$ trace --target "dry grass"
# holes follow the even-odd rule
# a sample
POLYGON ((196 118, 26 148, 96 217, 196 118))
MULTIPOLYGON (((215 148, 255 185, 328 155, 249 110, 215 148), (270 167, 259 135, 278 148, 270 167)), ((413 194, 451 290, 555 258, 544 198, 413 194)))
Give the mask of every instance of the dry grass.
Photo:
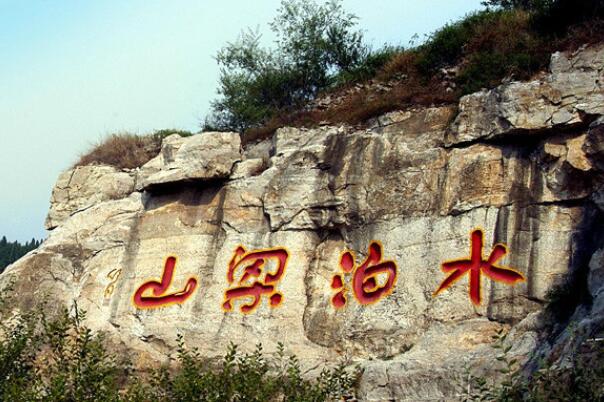
MULTIPOLYGON (((455 23, 447 25, 434 33, 426 43, 413 49, 388 53, 390 59, 377 72, 371 82, 385 85, 390 90, 384 90, 384 85, 364 84, 359 91, 355 90, 356 81, 345 82, 325 95, 339 100, 326 109, 277 110, 273 113, 273 117, 260 126, 248 129, 242 135, 243 145, 270 138, 276 129, 286 126, 313 127, 325 124, 346 124, 362 127, 371 119, 385 113, 413 106, 425 106, 456 103, 462 95, 498 85, 504 77, 525 80, 546 67, 551 53, 557 50, 572 50, 584 44, 604 41, 604 21, 596 16, 580 24, 569 26, 566 33, 561 36, 545 36, 532 28, 531 14, 521 10, 474 13, 455 23), (444 83, 440 68, 457 66, 458 74, 444 83)), ((107 164, 122 168, 134 168, 143 164, 159 152, 162 136, 177 132, 182 135, 191 134, 174 130, 161 130, 150 136, 138 136, 126 133, 112 135, 81 157, 75 166, 96 163, 107 164)))
POLYGON ((143 165, 159 153, 161 146, 161 139, 157 136, 151 135, 141 136, 129 133, 118 133, 109 136, 94 146, 86 153, 81 156, 74 166, 80 166, 96 164, 102 164, 109 165, 124 169, 132 169, 143 165))
POLYGON ((529 13, 521 10, 514 10, 514 11, 502 13, 495 18, 488 19, 476 25, 473 29, 473 33, 469 39, 464 50, 466 54, 471 54, 482 51, 489 50, 503 52, 510 52, 519 50, 516 47, 518 42, 529 42, 533 41, 530 25, 531 17, 529 13))
POLYGON ((574 50, 586 44, 604 43, 604 19, 597 18, 574 26, 569 29, 569 34, 558 42, 561 49, 574 50))
POLYGON ((393 54, 375 76, 373 82, 390 85, 392 90, 384 92, 379 85, 366 85, 361 91, 341 97, 342 93, 350 90, 353 84, 343 85, 328 93, 332 99, 344 98, 325 109, 279 112, 261 127, 249 129, 243 134, 243 144, 256 142, 270 137, 277 128, 285 126, 313 127, 323 124, 348 124, 361 127, 370 119, 391 111, 405 108, 411 105, 426 105, 456 103, 462 95, 498 85, 506 76, 518 80, 530 79, 534 74, 545 69, 549 61, 550 54, 558 50, 573 50, 584 44, 604 42, 604 21, 596 17, 580 24, 570 26, 562 36, 547 36, 534 29, 531 14, 522 10, 509 10, 504 11, 475 13, 456 23, 448 25, 435 32, 426 43, 418 47, 393 54), (455 66, 458 74, 445 83, 439 70, 455 66), (450 86, 452 80, 456 87, 450 86))
POLYGON ((378 72, 377 79, 383 81, 387 81, 400 76, 404 74, 408 76, 417 76, 417 65, 419 56, 419 52, 415 50, 410 50, 406 51, 403 51, 393 56, 391 60, 378 72))
POLYGON ((281 114, 271 119, 261 127, 249 129, 244 132, 242 139, 244 145, 270 138, 276 129, 286 126, 305 127, 314 127, 324 124, 347 124, 363 128, 371 118, 396 110, 400 110, 415 105, 424 105, 449 104, 455 102, 459 97, 459 92, 446 92, 445 87, 437 79, 423 80, 416 75, 397 82, 387 93, 368 87, 353 95, 345 97, 342 102, 333 107, 323 110, 306 110, 281 114))
POLYGON ((384 93, 376 93, 370 90, 360 92, 334 108, 324 112, 323 120, 336 124, 341 123, 356 125, 363 125, 367 120, 385 113, 415 105, 425 105, 444 104, 454 102, 458 96, 454 93, 447 93, 442 85, 436 80, 432 80, 425 83, 419 80, 407 80, 399 83, 388 92, 384 93))

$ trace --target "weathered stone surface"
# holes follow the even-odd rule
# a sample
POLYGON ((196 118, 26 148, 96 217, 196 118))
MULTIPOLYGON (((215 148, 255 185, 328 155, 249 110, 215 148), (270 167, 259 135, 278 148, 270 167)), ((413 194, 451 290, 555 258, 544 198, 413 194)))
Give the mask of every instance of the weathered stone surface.
POLYGON ((243 155, 245 159, 260 159, 267 160, 271 157, 272 147, 273 145, 271 140, 265 140, 260 142, 246 145, 243 151, 243 155))
POLYGON ((227 179, 230 175, 234 164, 241 159, 240 150, 240 139, 239 134, 235 133, 205 132, 194 136, 183 138, 176 134, 166 138, 162 144, 160 155, 150 161, 141 168, 137 178, 136 186, 137 190, 144 190, 154 186, 185 181, 200 180, 227 179))
POLYGON ((265 168, 265 160, 261 158, 255 158, 253 159, 247 159, 236 163, 230 178, 235 179, 245 178, 257 175, 261 173, 265 168))
POLYGON ((585 153, 590 161, 600 172, 604 172, 604 115, 592 122, 588 130, 587 137, 583 145, 582 149, 585 153))
MULTIPOLYGON (((592 307, 579 305, 571 320, 589 337, 596 333, 604 320, 604 292, 601 268, 604 203, 604 137, 597 104, 599 97, 583 83, 601 68, 597 48, 589 48, 572 56, 556 55, 550 73, 544 80, 515 84, 466 98, 454 123, 455 107, 439 106, 396 112, 380 117, 371 129, 357 130, 348 127, 282 128, 271 138, 240 153, 237 133, 208 133, 187 138, 166 137, 159 155, 140 169, 136 187, 147 192, 133 192, 131 175, 129 190, 99 194, 89 202, 84 189, 53 201, 52 209, 61 211, 60 224, 39 249, 15 263, 0 278, 0 286, 14 277, 19 296, 14 303, 15 310, 31 307, 47 293, 57 307, 75 300, 88 313, 88 326, 108 332, 111 341, 128 351, 137 365, 146 367, 167 360, 180 333, 208 359, 221 355, 231 340, 247 351, 260 341, 268 353, 275 350, 279 341, 300 358, 303 369, 312 373, 343 358, 364 368, 358 392, 361 400, 456 400, 465 363, 479 374, 496 375, 491 337, 498 329, 510 330, 511 354, 530 361, 554 352, 569 357, 580 338, 564 334, 549 344, 538 335, 545 329, 543 308, 549 292, 578 272, 589 279, 583 285, 593 299, 592 307), (224 311, 228 266, 238 246, 253 250, 283 247, 290 253, 285 273, 276 286, 283 298, 280 306, 272 308, 264 296, 259 308, 251 314, 240 313, 241 302, 235 302, 234 311, 224 311), (384 259, 397 263, 397 278, 391 293, 374 304, 363 305, 349 292, 346 306, 340 310, 331 305, 333 276, 339 273, 342 252, 352 250, 359 264, 367 257, 369 244, 380 241, 384 259), (471 231, 478 227, 484 231, 484 259, 496 243, 506 243, 509 251, 497 264, 516 268, 527 280, 513 287, 481 277, 482 304, 475 306, 469 300, 467 275, 436 297, 432 295, 446 276, 440 265, 445 261, 469 257, 471 231), (185 302, 152 309, 137 308, 132 299, 140 284, 161 277, 165 259, 171 255, 179 258, 168 292, 180 292, 191 277, 197 279, 197 289, 185 302), (482 141, 488 137, 502 136, 519 129, 540 131, 529 139, 511 136, 504 141, 482 141), (515 123, 514 127, 487 125, 490 118, 498 114, 515 123), (505 92, 505 102, 496 97, 505 92)), ((98 188, 99 174, 90 172, 78 189, 98 188)), ((60 176, 56 191, 60 195, 65 187, 66 176, 60 176)), ((122 173, 107 170, 107 177, 120 178, 122 173)), ((352 282, 347 276, 343 284, 350 290, 352 282)), ((386 279, 383 274, 375 280, 382 285, 386 279)))
POLYGON ((134 176, 133 172, 121 171, 111 166, 97 165, 76 167, 61 174, 58 179, 52 193, 50 206, 45 225, 47 229, 53 229, 58 226, 73 214, 104 201, 123 198, 129 195, 134 189, 134 176))
MULTIPOLYGON (((128 248, 137 215, 143 211, 143 205, 140 193, 134 193, 127 198, 102 202, 71 216, 62 224, 51 232, 41 247, 7 268, 0 283, 5 284, 15 280, 15 293, 23 306, 31 307, 47 297, 50 302, 48 306, 57 309, 69 306, 76 300, 88 309, 97 311, 97 303, 102 303, 102 298, 96 300, 95 296, 102 292, 107 279, 105 275, 111 270, 118 267, 128 248)), ((93 313, 90 318, 97 319, 93 313)))
POLYGON ((490 90, 485 90, 463 97, 459 105, 460 111, 447 138, 447 144, 454 144, 498 137, 512 133, 520 133, 523 137, 531 133, 563 125, 570 125, 582 122, 586 115, 602 115, 604 111, 604 45, 599 44, 582 50, 574 55, 559 53, 553 54, 550 65, 550 74, 544 79, 527 82, 511 82, 490 90))
MULTIPOLYGON (((376 360, 363 362, 363 376, 359 385, 359 398, 365 401, 415 401, 460 400, 467 380, 464 376, 465 366, 472 369, 475 375, 497 377, 497 370, 504 367, 495 360, 496 350, 491 347, 492 339, 499 329, 506 330, 506 325, 480 318, 475 318, 456 323, 436 323, 425 333, 420 342, 412 347, 409 351, 390 360, 376 360)), ((535 333, 525 332, 520 336, 516 336, 513 348, 508 356, 524 362, 536 343, 535 333)))
POLYGON ((600 291, 604 290, 604 248, 597 250, 590 259, 589 266, 588 287, 592 297, 596 298, 600 291))

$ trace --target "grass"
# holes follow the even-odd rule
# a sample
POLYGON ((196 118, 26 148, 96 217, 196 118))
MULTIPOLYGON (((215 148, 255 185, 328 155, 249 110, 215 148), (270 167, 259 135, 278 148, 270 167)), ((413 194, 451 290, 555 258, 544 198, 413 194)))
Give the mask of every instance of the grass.
POLYGON ((448 92, 437 79, 423 80, 408 79, 398 83, 385 93, 377 92, 371 87, 362 88, 359 92, 344 97, 340 103, 324 110, 300 110, 276 115, 260 127, 248 129, 242 134, 242 144, 249 144, 270 138, 276 129, 286 126, 303 127, 315 127, 322 124, 345 124, 363 127, 368 120, 388 112, 399 110, 415 105, 428 105, 451 104, 459 98, 455 92, 448 92))
POLYGON ((124 132, 111 134, 100 142, 92 146, 90 150, 82 155, 73 167, 97 164, 108 165, 116 167, 120 169, 133 169, 143 165, 158 154, 161 148, 162 140, 166 137, 173 134, 178 134, 184 137, 194 135, 187 131, 163 129, 165 130, 158 130, 151 134, 145 135, 140 135, 124 132))

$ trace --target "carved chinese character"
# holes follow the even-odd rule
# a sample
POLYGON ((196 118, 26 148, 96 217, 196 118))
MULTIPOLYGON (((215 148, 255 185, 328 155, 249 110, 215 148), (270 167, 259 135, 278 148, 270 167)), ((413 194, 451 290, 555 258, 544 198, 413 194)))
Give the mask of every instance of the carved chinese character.
POLYGON ((193 293, 197 286, 197 280, 194 278, 189 278, 186 284, 182 290, 170 293, 167 293, 171 285, 177 261, 175 257, 171 256, 166 259, 161 279, 158 281, 150 281, 146 282, 139 287, 134 294, 133 301, 136 307, 141 308, 156 308, 166 306, 172 304, 180 304, 187 300, 193 293))
POLYGON ((469 272, 469 295, 471 300, 474 305, 479 305, 481 302, 481 272, 495 281, 502 282, 511 285, 526 279, 520 272, 508 267, 501 267, 493 265, 507 253, 507 249, 505 245, 496 243, 487 260, 483 260, 483 232, 479 229, 475 229, 471 235, 471 245, 470 258, 454 260, 443 263, 441 267, 442 271, 449 274, 443 281, 437 290, 433 294, 434 297, 449 287, 463 275, 469 272))
POLYGON ((122 270, 119 268, 111 270, 107 275, 107 278, 111 280, 111 281, 107 286, 104 291, 104 296, 105 298, 109 298, 113 293, 115 288, 115 286, 121 274, 122 270))
POLYGON ((244 247, 240 246, 236 250, 228 266, 227 279, 230 287, 225 293, 223 307, 224 311, 233 311, 233 300, 242 299, 248 302, 240 305, 240 311, 246 314, 253 312, 259 305, 263 295, 267 296, 270 307, 276 307, 282 302, 283 296, 276 289, 277 284, 284 274, 289 254, 285 249, 281 248, 258 250, 247 252, 244 247))
POLYGON ((352 291, 354 296, 359 303, 363 305, 367 305, 377 302, 391 293, 396 282, 397 272, 397 267, 395 261, 382 261, 382 247, 379 242, 373 241, 369 247, 367 258, 360 266, 356 266, 355 258, 352 252, 347 251, 341 255, 340 262, 340 267, 344 274, 336 274, 332 279, 331 287, 338 292, 332 298, 331 302, 336 309, 341 309, 347 304, 347 289, 344 278, 352 274, 352 291))

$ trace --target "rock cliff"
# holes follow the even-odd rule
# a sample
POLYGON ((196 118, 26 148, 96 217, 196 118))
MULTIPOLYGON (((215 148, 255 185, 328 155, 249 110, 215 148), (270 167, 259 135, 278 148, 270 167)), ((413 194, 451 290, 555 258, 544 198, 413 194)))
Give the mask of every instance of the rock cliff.
POLYGON ((205 133, 188 138, 166 137, 159 155, 137 170, 120 170, 107 166, 82 166, 61 174, 53 191, 47 222, 49 236, 42 246, 8 268, 0 277, 0 286, 14 281, 14 311, 30 308, 45 298, 54 309, 74 302, 87 313, 87 325, 106 332, 115 347, 128 351, 140 368, 164 362, 174 350, 177 332, 210 359, 222 355, 229 341, 250 349, 259 342, 270 352, 282 341, 289 352, 296 353, 309 372, 343 358, 363 369, 358 390, 360 400, 422 400, 455 399, 457 379, 466 364, 487 373, 495 370, 491 337, 498 329, 510 330, 511 354, 526 363, 538 355, 564 359, 583 340, 603 334, 604 322, 604 46, 591 46, 575 52, 553 54, 549 71, 528 82, 513 82, 463 97, 458 105, 425 107, 390 113, 372 121, 369 127, 280 128, 270 140, 242 147, 237 133, 205 133), (527 279, 513 286, 482 276, 480 305, 469 301, 467 274, 437 296, 432 295, 448 274, 441 270, 441 263, 470 255, 470 233, 480 227, 484 233, 484 258, 498 242, 508 246, 498 265, 513 267, 527 279), (548 293, 562 284, 573 282, 573 292, 586 294, 582 303, 570 306, 577 337, 561 323, 545 337, 545 327, 551 324, 543 313, 548 293), (345 267, 360 266, 367 257, 369 266, 384 262, 382 271, 357 287, 345 267), (238 282, 258 291, 259 306, 252 306, 253 295, 243 299, 224 293, 238 282), (331 302, 340 288, 346 292, 343 307, 331 302), (266 278, 256 289, 250 286, 262 270, 266 278), (266 258, 253 257, 261 249, 266 258))

